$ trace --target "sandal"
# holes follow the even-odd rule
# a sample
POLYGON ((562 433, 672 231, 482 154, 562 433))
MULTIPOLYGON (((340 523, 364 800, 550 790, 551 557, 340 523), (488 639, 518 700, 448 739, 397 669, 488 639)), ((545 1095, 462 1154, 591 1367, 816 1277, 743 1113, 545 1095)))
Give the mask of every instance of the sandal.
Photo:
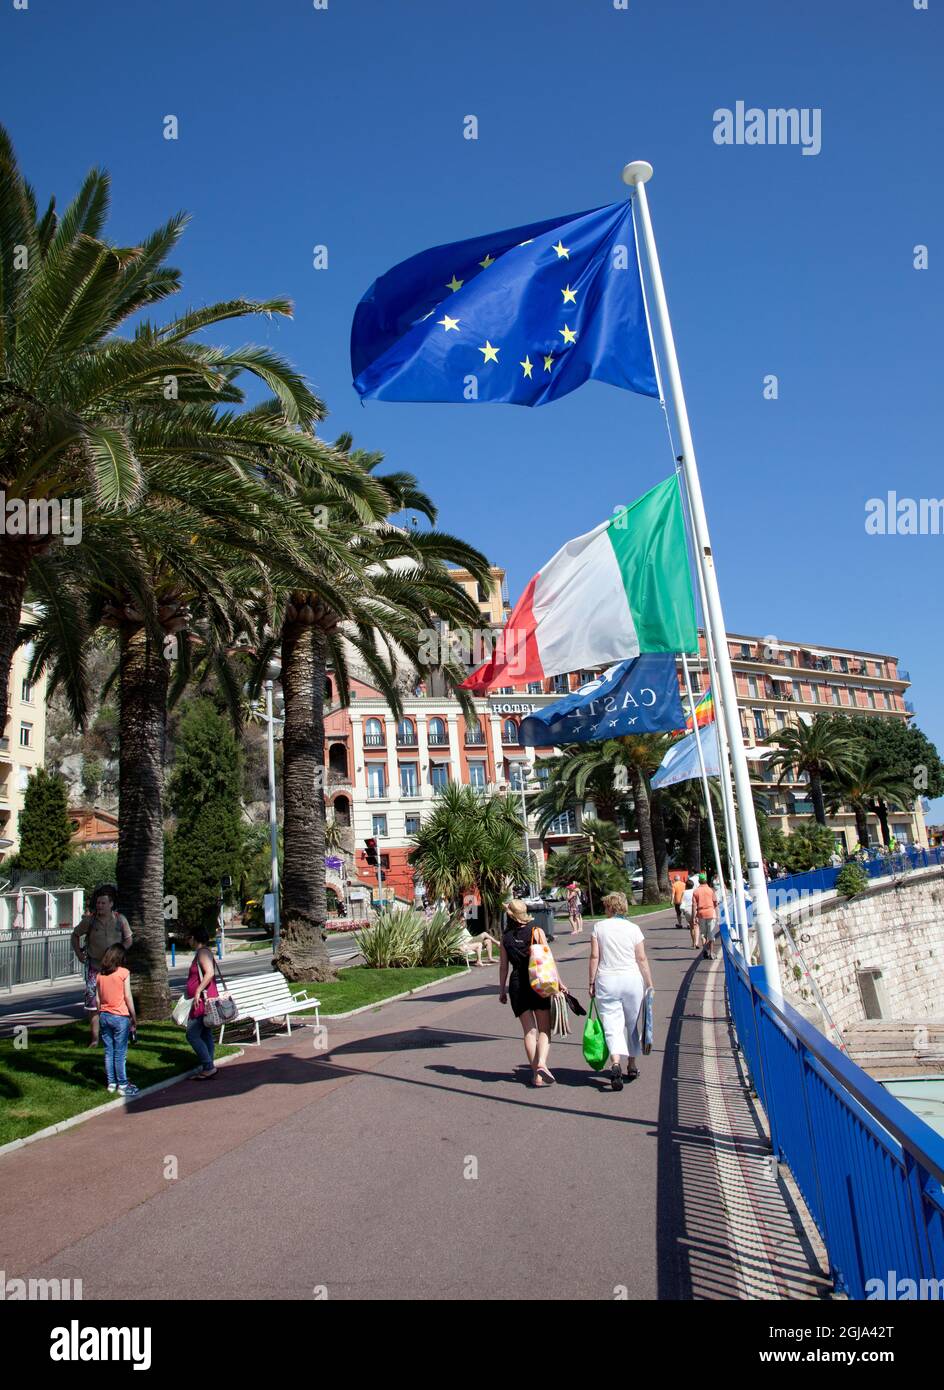
POLYGON ((556 1084, 556 1078, 552 1075, 548 1069, 544 1067, 540 1067, 538 1070, 538 1074, 546 1078, 545 1084, 551 1085, 556 1084))

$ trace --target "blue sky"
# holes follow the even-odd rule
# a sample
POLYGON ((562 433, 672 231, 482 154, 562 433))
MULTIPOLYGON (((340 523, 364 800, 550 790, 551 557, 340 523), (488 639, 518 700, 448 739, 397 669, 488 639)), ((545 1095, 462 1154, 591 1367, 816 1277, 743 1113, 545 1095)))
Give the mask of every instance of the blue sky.
POLYGON ((942 496, 940 397, 941 60, 944 5, 916 11, 912 0, 725 0, 630 0, 625 12, 608 0, 329 0, 325 11, 306 0, 167 0, 147 7, 118 0, 31 0, 24 12, 5 0, 0 11, 0 111, 38 193, 66 199, 89 166, 102 163, 114 177, 112 236, 132 242, 180 207, 194 217, 179 252, 188 302, 287 293, 297 305, 293 322, 256 325, 251 337, 274 345, 303 369, 329 404, 328 435, 351 429, 357 442, 414 471, 441 506, 441 525, 476 543, 508 570, 511 599, 557 546, 657 482, 671 467, 663 420, 656 403, 595 383, 544 409, 359 403, 350 383, 348 336, 354 304, 378 273, 422 247, 618 200, 622 163, 641 156, 656 167, 649 190, 730 629, 896 653, 911 673, 919 723, 944 747, 944 658, 937 631, 944 536, 867 536, 864 525, 867 498, 942 496), (713 112, 746 105, 821 109, 823 149, 813 158, 796 147, 715 145, 713 112), (930 269, 914 270, 912 247, 930 245, 930 269), (763 377, 779 377, 779 400, 763 400, 763 377), (312 268, 312 247, 328 246, 328 270, 312 268), (178 116, 179 140, 162 138, 165 115, 178 116), (463 139, 463 119, 478 117, 479 139, 463 139))

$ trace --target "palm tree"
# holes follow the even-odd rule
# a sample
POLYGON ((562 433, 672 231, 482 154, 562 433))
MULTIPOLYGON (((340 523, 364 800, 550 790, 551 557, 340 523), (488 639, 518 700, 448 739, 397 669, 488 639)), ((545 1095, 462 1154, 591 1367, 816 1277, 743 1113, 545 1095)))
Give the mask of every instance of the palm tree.
POLYGON ((443 898, 457 909, 465 892, 478 891, 484 906, 487 926, 499 916, 512 886, 528 874, 528 865, 522 849, 523 825, 513 802, 504 795, 486 796, 469 787, 451 784, 442 791, 431 814, 421 826, 408 860, 419 873, 431 896, 443 898))
POLYGON ((880 803, 899 809, 905 809, 912 803, 913 789, 905 778, 898 776, 876 758, 863 757, 849 770, 838 776, 824 778, 824 795, 830 814, 837 814, 844 805, 850 807, 854 813, 858 841, 861 846, 868 846, 868 814, 879 816, 880 803))
POLYGON ((292 306, 282 298, 259 303, 238 299, 191 311, 162 328, 140 321, 130 337, 118 336, 123 324, 180 288, 180 274, 165 261, 184 229, 185 218, 178 214, 135 247, 115 247, 102 238, 109 202, 109 176, 93 169, 61 218, 52 203, 39 216, 35 195, 20 171, 8 133, 0 126, 0 490, 35 507, 24 535, 0 535, 0 729, 6 720, 9 668, 16 645, 22 604, 34 562, 57 543, 53 519, 41 510, 59 499, 82 499, 86 528, 96 513, 111 513, 134 506, 143 493, 148 462, 230 458, 235 466, 257 463, 262 449, 293 445, 295 432, 310 427, 318 416, 318 403, 299 376, 267 349, 253 347, 228 353, 197 341, 195 335, 220 322, 252 313, 289 314, 292 306), (261 378, 278 398, 278 420, 234 416, 218 409, 242 399, 232 377, 243 369, 261 378))
POLYGON ((489 563, 481 553, 457 538, 435 530, 407 532, 389 523, 388 518, 408 507, 435 521, 436 509, 409 473, 374 474, 382 456, 349 452, 350 438, 337 440, 334 452, 347 460, 351 471, 344 493, 303 457, 273 481, 320 520, 309 558, 309 576, 302 585, 293 573, 269 574, 274 600, 260 614, 257 683, 269 662, 279 654, 286 714, 283 733, 284 913, 277 966, 291 980, 331 979, 334 974, 322 935, 327 912, 324 864, 324 694, 329 667, 334 677, 340 704, 350 703, 349 674, 352 661, 381 692, 397 718, 402 710, 403 685, 416 670, 435 664, 454 688, 466 677, 466 668, 449 659, 429 661, 428 650, 440 619, 459 626, 482 623, 478 608, 449 572, 448 563, 465 569, 487 584, 489 563))
POLYGON ((594 866, 610 865, 620 869, 624 868, 624 854, 621 836, 615 824, 589 816, 582 822, 580 838, 573 846, 574 854, 584 860, 586 873, 590 914, 594 915, 591 871, 594 866))
POLYGON ((615 823, 632 810, 632 804, 628 792, 615 785, 614 767, 610 762, 592 759, 590 770, 581 780, 581 793, 576 790, 577 777, 584 767, 583 755, 588 745, 566 745, 560 755, 539 760, 538 765, 547 775, 533 805, 540 834, 545 834, 551 823, 563 814, 582 810, 585 800, 592 801, 599 819, 615 823))
POLYGON ((826 816, 823 783, 825 778, 841 779, 852 775, 856 766, 857 744, 848 731, 829 714, 818 713, 807 722, 803 720, 768 734, 764 742, 775 748, 766 765, 779 772, 779 784, 794 780, 798 773, 808 775, 815 819, 821 825, 826 826, 826 816))

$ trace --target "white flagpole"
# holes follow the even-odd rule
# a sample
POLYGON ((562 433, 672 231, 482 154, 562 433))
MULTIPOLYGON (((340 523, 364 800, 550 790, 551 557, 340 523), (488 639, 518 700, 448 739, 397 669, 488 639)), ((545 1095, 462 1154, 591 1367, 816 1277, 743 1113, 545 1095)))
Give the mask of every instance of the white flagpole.
POLYGON ((682 651, 681 656, 686 687, 691 713, 692 723, 705 801, 705 809, 709 824, 712 845, 722 902, 727 903, 727 893, 717 837, 715 820, 709 782, 698 725, 695 702, 686 654, 682 651))
MULTIPOLYGON (((735 907, 735 916, 742 953, 747 961, 749 955, 749 941, 748 922, 743 883, 743 872, 737 833, 737 819, 728 752, 723 723, 720 715, 714 719, 715 736, 718 748, 725 830, 735 907)), ((705 625, 709 683, 716 692, 719 685, 712 632, 707 619, 707 601, 703 568, 697 546, 693 546, 701 609, 705 625)), ((694 526, 690 499, 686 491, 686 510, 694 537, 694 526)))
POLYGON ((644 161, 633 161, 624 167, 622 179, 635 190, 661 333, 664 354, 682 453, 682 466, 691 507, 697 555, 702 558, 707 602, 706 626, 710 626, 715 642, 715 657, 720 687, 715 693, 727 731, 735 783, 761 959, 768 988, 779 996, 781 988, 772 917, 763 873, 760 843, 751 791, 749 771, 740 728, 735 684, 694 448, 662 276, 650 215, 645 185, 652 175, 652 166, 644 161))

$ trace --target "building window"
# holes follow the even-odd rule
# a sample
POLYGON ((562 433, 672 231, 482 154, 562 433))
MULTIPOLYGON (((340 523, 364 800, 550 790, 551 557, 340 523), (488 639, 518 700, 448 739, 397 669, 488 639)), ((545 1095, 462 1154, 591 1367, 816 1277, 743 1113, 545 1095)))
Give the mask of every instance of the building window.
POLYGON ((555 693, 569 693, 569 684, 567 674, 560 674, 552 677, 552 691, 555 693))
POLYGON ((407 814, 405 818, 405 833, 409 836, 418 836, 420 828, 420 816, 417 814, 407 814))
POLYGON ((892 704, 891 697, 889 692, 885 691, 883 694, 883 701, 885 709, 892 709, 892 704))
POLYGON ((550 774, 550 769, 545 765, 538 763, 534 770, 536 774, 538 782, 542 785, 547 785, 550 774))
POLYGON ((758 687, 756 678, 753 676, 749 676, 747 681, 749 697, 758 698, 758 687))
POLYGON ((537 694, 543 694, 543 689, 542 682, 538 681, 529 681, 527 684, 527 693, 532 695, 537 694))
POLYGON ((473 761, 468 764, 469 776, 469 785, 480 790, 484 790, 487 783, 487 770, 485 762, 473 761))
POLYGON ((752 712, 753 716, 755 737, 759 740, 765 738, 767 732, 765 714, 762 709, 754 709, 752 712))
POLYGON ((374 799, 383 798, 386 794, 386 769, 384 763, 369 763, 367 769, 368 797, 374 799))
POLYGON ((32 741, 33 725, 30 723, 23 722, 20 724, 19 739, 19 745, 23 748, 29 748, 33 746, 32 741))
POLYGON ((840 671, 844 674, 849 674, 849 663, 847 658, 843 657, 839 659, 840 671))
POLYGON ((416 746, 417 741, 415 728, 411 720, 404 718, 399 721, 397 727, 397 740, 398 744, 408 746, 416 746))
POLYGON ((445 789, 449 784, 449 768, 447 763, 433 763, 430 770, 430 782, 434 792, 445 789))
POLYGON ((365 732, 364 736, 365 746, 372 747, 383 747, 385 742, 384 729, 380 720, 375 718, 370 718, 365 721, 365 732))
POLYGON ((875 691, 869 690, 867 694, 868 704, 870 708, 876 708, 876 702, 875 691))
POLYGON ((749 643, 740 643, 740 659, 751 659, 751 647, 749 643))
POLYGON ((518 726, 515 720, 509 718, 504 721, 502 734, 503 742, 513 744, 518 744, 519 739, 518 726))
POLYGON ((553 820, 549 825, 546 834, 551 835, 576 834, 576 813, 572 810, 568 810, 553 820))
POLYGON ((841 704, 839 688, 834 686, 831 689, 832 704, 836 705, 841 704))
POLYGON ((511 695, 515 693, 513 686, 506 686, 498 689, 497 693, 501 695, 511 695))
POLYGON ((777 710, 775 713, 776 722, 778 728, 783 729, 787 723, 787 715, 785 710, 777 710))
POLYGON ((377 837, 383 838, 387 837, 387 818, 386 814, 374 814, 372 817, 372 836, 377 837))
POLYGON ((485 735, 478 718, 473 718, 467 722, 465 740, 467 744, 481 745, 485 743, 485 735))
POLYGON ((417 763, 413 762, 399 763, 400 788, 401 794, 405 796, 414 797, 418 795, 417 763))
POLYGON ((428 730, 428 741, 431 746, 445 746, 448 742, 447 730, 445 721, 439 717, 434 717, 429 721, 428 730))
POLYGON ((30 682, 24 678, 21 683, 21 703, 33 704, 33 688, 30 682))

